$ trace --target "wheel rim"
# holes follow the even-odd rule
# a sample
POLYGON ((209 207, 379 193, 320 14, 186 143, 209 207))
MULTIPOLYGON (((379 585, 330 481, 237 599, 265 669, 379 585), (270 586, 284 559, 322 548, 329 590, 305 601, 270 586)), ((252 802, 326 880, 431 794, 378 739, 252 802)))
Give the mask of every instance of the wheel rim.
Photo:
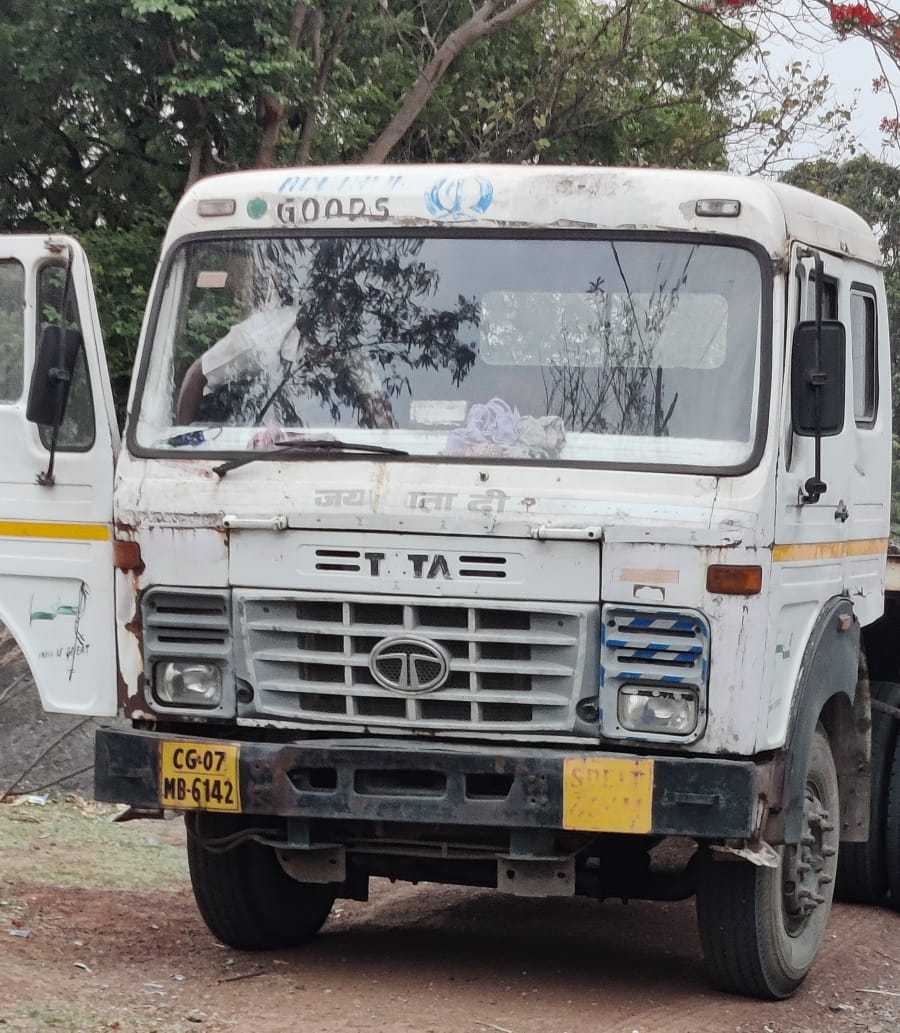
POLYGON ((813 916, 821 909, 827 910, 830 902, 837 861, 837 830, 828 810, 823 802, 820 789, 813 781, 807 781, 804 803, 800 843, 785 848, 783 863, 782 906, 785 932, 792 937, 798 937, 804 932, 813 916))

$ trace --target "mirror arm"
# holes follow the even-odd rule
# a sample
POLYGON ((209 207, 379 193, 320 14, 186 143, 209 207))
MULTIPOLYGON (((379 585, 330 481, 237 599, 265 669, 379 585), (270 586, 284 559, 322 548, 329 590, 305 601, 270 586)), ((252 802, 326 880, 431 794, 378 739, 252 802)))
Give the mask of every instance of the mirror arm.
POLYGON ((821 438, 820 389, 826 378, 821 368, 821 352, 822 318, 824 303, 824 286, 823 282, 824 264, 819 252, 811 248, 805 248, 798 251, 798 259, 810 258, 814 259, 816 281, 815 286, 815 369, 809 373, 808 380, 814 391, 814 417, 815 425, 814 448, 814 475, 807 479, 799 493, 798 501, 800 505, 817 503, 828 488, 822 479, 821 462, 821 438))
POLYGON ((53 424, 47 469, 37 475, 36 480, 39 486, 50 487, 55 484, 54 466, 58 443, 59 430, 63 417, 63 386, 71 381, 71 375, 65 367, 65 332, 67 307, 71 286, 74 255, 71 246, 67 245, 68 258, 62 296, 60 319, 62 331, 60 335, 58 366, 51 368, 47 376, 57 384, 57 412, 53 424))

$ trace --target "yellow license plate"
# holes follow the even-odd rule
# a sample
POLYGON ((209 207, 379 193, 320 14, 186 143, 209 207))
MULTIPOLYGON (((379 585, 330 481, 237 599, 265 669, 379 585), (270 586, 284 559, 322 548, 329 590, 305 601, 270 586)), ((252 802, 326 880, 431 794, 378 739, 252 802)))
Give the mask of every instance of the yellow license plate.
POLYGON ((165 741, 161 744, 160 761, 160 802, 163 807, 178 809, 193 809, 240 812, 239 775, 239 744, 212 745, 203 743, 176 741, 165 741))
POLYGON ((623 758, 602 758, 582 757, 565 759, 564 766, 563 808, 563 828, 575 830, 639 834, 650 832, 652 828, 652 804, 654 773, 654 761, 623 758))

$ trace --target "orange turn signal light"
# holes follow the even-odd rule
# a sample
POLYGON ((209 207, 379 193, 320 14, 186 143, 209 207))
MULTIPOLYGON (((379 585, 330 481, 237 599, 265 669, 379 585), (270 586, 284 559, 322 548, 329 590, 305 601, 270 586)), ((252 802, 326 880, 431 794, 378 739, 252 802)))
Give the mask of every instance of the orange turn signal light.
POLYGON ((117 569, 124 571, 142 571, 144 566, 139 543, 130 541, 115 540, 113 544, 114 564, 117 569))
POLYGON ((758 565, 736 565, 716 564, 708 566, 706 582, 707 591, 714 594, 739 595, 752 595, 761 593, 762 583, 762 568, 758 565))

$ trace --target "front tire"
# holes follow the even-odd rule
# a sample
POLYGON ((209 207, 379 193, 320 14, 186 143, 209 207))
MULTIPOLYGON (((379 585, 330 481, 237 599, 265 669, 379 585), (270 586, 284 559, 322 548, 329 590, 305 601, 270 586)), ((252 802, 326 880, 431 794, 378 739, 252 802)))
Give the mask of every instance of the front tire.
POLYGON ((825 731, 819 726, 814 736, 807 775, 801 843, 781 848, 778 868, 767 868, 736 860, 716 861, 707 853, 697 887, 697 915, 706 968, 713 986, 729 992, 770 1000, 788 998, 806 977, 823 939, 832 902, 839 836, 838 783, 832 754, 825 731))
POLYGON ((199 911, 211 933, 227 945, 240 950, 271 950, 297 946, 316 934, 327 918, 335 899, 335 890, 331 886, 297 882, 283 871, 273 848, 251 841, 245 841, 230 849, 210 848, 195 832, 202 828, 204 838, 221 839, 240 831, 239 823, 229 816, 200 814, 188 826, 187 851, 192 888, 199 911))

